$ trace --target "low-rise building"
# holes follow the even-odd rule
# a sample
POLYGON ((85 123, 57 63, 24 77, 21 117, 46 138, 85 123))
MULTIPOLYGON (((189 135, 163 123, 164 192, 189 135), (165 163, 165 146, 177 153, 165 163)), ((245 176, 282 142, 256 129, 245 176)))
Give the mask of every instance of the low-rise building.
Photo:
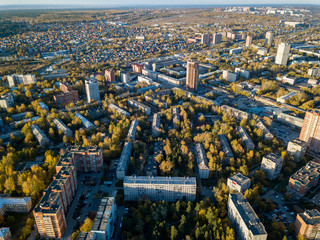
POLYGON ((89 130, 95 129, 96 127, 95 125, 85 118, 85 117, 78 113, 75 113, 75 116, 80 119, 84 127, 89 130))
POLYGON ((62 132, 65 136, 69 137, 73 135, 73 133, 70 128, 67 127, 60 119, 56 118, 57 119, 53 119, 53 122, 59 130, 63 131, 62 132))
POLYGON ((250 150, 254 150, 255 149, 255 145, 250 137, 250 136, 247 132, 245 128, 241 126, 237 126, 237 128, 236 129, 239 134, 240 137, 246 148, 246 149, 250 150))
POLYGON ((0 197, 0 215, 4 215, 7 213, 27 213, 31 210, 32 206, 32 202, 31 197, 0 197))
POLYGON ((163 145, 161 141, 154 143, 154 152, 152 156, 149 156, 149 158, 147 160, 145 167, 146 176, 157 176, 157 164, 156 160, 155 160, 157 156, 163 153, 163 145))
POLYGON ((242 77, 246 79, 249 79, 250 77, 250 71, 247 70, 242 68, 237 68, 236 67, 235 72, 238 76, 238 77, 242 77))
POLYGON ((127 138, 133 141, 135 141, 136 131, 137 133, 137 128, 139 124, 139 121, 138 120, 134 120, 133 122, 132 120, 127 136, 127 138))
POLYGON ((196 168, 198 171, 199 177, 202 179, 208 179, 210 170, 209 171, 208 163, 205 150, 204 149, 202 144, 200 143, 196 143, 195 146, 195 151, 196 161, 197 165, 196 168))
POLYGON ((6 108, 14 107, 14 94, 10 92, 3 94, 0 98, 0 107, 3 108, 8 109, 6 108))
POLYGON ((49 139, 44 132, 40 129, 38 125, 34 124, 33 124, 31 125, 30 126, 30 127, 34 136, 37 140, 38 141, 40 146, 43 147, 45 147, 48 143, 49 145, 50 140, 49 139))
POLYGON ((282 166, 284 159, 281 157, 273 153, 271 153, 263 157, 261 164, 261 170, 264 170, 268 179, 273 180, 277 178, 280 174, 282 166))
POLYGON ((310 68, 308 71, 308 75, 313 78, 317 78, 320 77, 320 68, 310 68))
POLYGON ((243 47, 237 47, 239 48, 230 49, 229 52, 230 55, 236 54, 236 55, 241 53, 243 51, 243 47))
POLYGON ((307 143, 302 140, 298 139, 300 138, 296 138, 288 142, 287 150, 288 154, 292 155, 293 156, 295 161, 297 162, 300 161, 301 157, 304 157, 307 147, 307 143))
POLYGON ((118 180, 123 180, 125 177, 127 170, 128 166, 132 151, 133 145, 131 141, 125 143, 121 154, 119 164, 116 170, 116 175, 118 180))
POLYGON ((312 187, 317 185, 319 181, 320 171, 320 164, 316 162, 312 161, 308 162, 306 166, 305 166, 300 169, 290 177, 288 187, 290 190, 299 195, 302 196, 308 192, 312 187))
POLYGON ((267 240, 267 233, 263 225, 249 203, 240 192, 236 193, 230 193, 228 200, 228 216, 235 230, 236 237, 240 240, 267 240))
POLYGON ((159 136, 160 132, 160 113, 156 113, 153 115, 152 126, 152 135, 156 137, 159 136))
POLYGON ((173 108, 173 124, 174 128, 177 128, 179 126, 180 120, 180 109, 178 107, 174 107, 176 108, 173 108))
POLYGON ((147 116, 151 114, 151 108, 148 106, 137 101, 133 99, 128 99, 128 103, 129 105, 138 109, 140 109, 145 112, 147 116))
POLYGON ((238 172, 238 173, 235 174, 227 179, 227 186, 230 190, 234 190, 240 192, 240 193, 244 193, 246 190, 250 188, 251 182, 250 178, 247 177, 238 172))
POLYGON ((225 135, 224 134, 220 134, 219 133, 218 138, 221 144, 222 150, 224 153, 224 155, 226 159, 226 164, 229 164, 231 158, 234 158, 234 155, 232 151, 228 141, 225 135))
POLYGON ((293 97, 297 95, 297 93, 295 92, 290 92, 282 96, 277 98, 277 102, 284 103, 286 103, 286 101, 293 97))
POLYGON ((96 240, 105 239, 112 239, 113 234, 116 220, 117 216, 116 215, 116 208, 117 210, 116 202, 114 197, 105 197, 103 198, 102 198, 96 215, 93 224, 91 231, 91 232, 95 234, 95 238, 96 240))
POLYGON ((302 128, 304 120, 304 119, 282 112, 283 113, 276 114, 274 119, 284 124, 292 126, 296 128, 302 128))
POLYGON ((49 110, 49 108, 45 103, 41 102, 39 102, 39 105, 42 110, 49 110))
POLYGON ((77 101, 79 100, 79 95, 77 90, 71 90, 71 91, 60 93, 62 94, 54 95, 53 97, 55 104, 59 106, 64 106, 77 101))
POLYGON ((316 209, 312 209, 314 210, 307 210, 303 213, 298 213, 297 216, 295 224, 295 230, 296 234, 304 237, 304 239, 309 240, 313 240, 320 239, 320 212, 316 209))
POLYGON ((130 113, 126 111, 114 104, 110 104, 107 106, 111 109, 116 111, 120 114, 122 114, 127 117, 130 117, 130 113))
POLYGON ((222 75, 225 80, 229 82, 233 82, 237 81, 238 77, 238 74, 236 73, 234 73, 228 70, 223 70, 223 75, 222 75))
POLYGON ((291 85, 295 85, 297 81, 297 78, 293 77, 283 76, 282 81, 283 84, 287 83, 287 84, 291 85))
POLYGON ((222 112, 224 112, 231 116, 236 118, 236 120, 241 121, 242 119, 246 119, 247 120, 251 118, 251 115, 248 113, 244 111, 242 111, 238 109, 225 105, 222 105, 221 108, 222 112))
POLYGON ((196 178, 192 177, 160 177, 138 176, 126 176, 123 183, 124 189, 124 197, 126 201, 136 201, 142 197, 148 197, 152 201, 166 201, 173 202, 173 201, 186 199, 186 201, 194 201, 196 197, 196 189, 197 185, 196 182, 196 178))
POLYGON ((266 140, 272 140, 274 136, 265 125, 260 119, 257 119, 256 122, 256 127, 261 130, 263 131, 263 138, 266 140))

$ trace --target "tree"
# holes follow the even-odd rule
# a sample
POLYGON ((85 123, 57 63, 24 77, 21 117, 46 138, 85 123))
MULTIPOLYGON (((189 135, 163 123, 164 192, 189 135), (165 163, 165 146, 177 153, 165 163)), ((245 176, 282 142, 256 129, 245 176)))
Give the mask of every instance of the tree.
POLYGON ((174 225, 171 227, 171 240, 177 239, 175 238, 178 236, 178 232, 174 225))
POLYGON ((164 173, 168 173, 172 170, 173 166, 173 163, 170 161, 163 161, 160 165, 159 167, 162 172, 164 173))
POLYGON ((86 218, 83 224, 81 225, 80 230, 82 232, 90 232, 92 228, 93 224, 93 222, 90 218, 86 218))
POLYGON ((12 177, 8 177, 10 178, 7 178, 4 184, 4 186, 6 190, 6 192, 13 193, 11 192, 15 191, 15 182, 13 178, 12 177))

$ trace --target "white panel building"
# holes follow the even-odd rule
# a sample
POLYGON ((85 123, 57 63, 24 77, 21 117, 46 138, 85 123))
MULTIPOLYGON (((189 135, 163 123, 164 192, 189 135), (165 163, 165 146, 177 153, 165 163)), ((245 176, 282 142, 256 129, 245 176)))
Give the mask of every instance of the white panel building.
POLYGON ((276 56, 275 63, 279 65, 287 65, 287 62, 289 57, 290 49, 291 45, 287 43, 280 43, 278 47, 277 55, 276 56))
POLYGON ((241 193, 237 192, 238 193, 233 193, 229 194, 228 203, 228 216, 234 228, 237 239, 242 240, 267 240, 267 233, 263 225, 254 211, 251 206, 241 193))
POLYGON ((241 193, 243 193, 248 189, 250 188, 251 182, 250 178, 247 177, 238 172, 238 173, 235 174, 227 179, 227 187, 231 190, 235 190, 241 193))
POLYGON ((271 153, 266 156, 263 157, 261 164, 261 170, 264 170, 268 179, 273 180, 277 178, 280 174, 282 166, 284 159, 281 157, 273 153, 271 153))
POLYGON ((145 113, 147 116, 151 114, 151 108, 148 106, 137 101, 133 99, 128 99, 128 103, 129 105, 138 109, 140 109, 145 112, 145 113))
POLYGON ((137 130, 137 126, 139 125, 139 121, 138 120, 134 120, 133 122, 132 120, 127 136, 127 138, 133 141, 135 141, 135 138, 137 130))
POLYGON ((208 163, 205 150, 204 149, 202 144, 200 143, 196 143, 195 146, 195 151, 197 166, 198 173, 200 178, 203 179, 208 179, 209 177, 209 170, 208 163))
POLYGON ((35 138, 36 138, 39 143, 41 147, 43 147, 48 144, 49 144, 50 140, 49 139, 45 134, 39 127, 39 126, 35 124, 31 124, 33 125, 30 125, 30 127, 35 138))
POLYGON ((53 122, 59 130, 63 131, 62 132, 65 136, 69 137, 73 135, 73 133, 70 128, 67 127, 60 119, 56 118, 57 119, 53 119, 53 122))
POLYGON ((89 130, 95 129, 96 127, 95 125, 85 118, 85 117, 78 113, 75 113, 75 116, 80 119, 84 127, 89 130))
POLYGON ((196 178, 192 177, 160 177, 138 176, 126 176, 123 183, 124 189, 124 197, 126 201, 136 201, 140 198, 144 196, 148 197, 152 201, 166 201, 173 202, 177 200, 183 200, 184 198, 188 201, 194 201, 196 198, 196 189, 197 185, 196 182, 196 178))
POLYGON ((118 180, 123 180, 126 174, 128 166, 132 151, 133 145, 131 141, 125 143, 121 154, 119 164, 116 170, 116 175, 118 180))
POLYGON ((98 101, 100 101, 99 84, 97 80, 93 78, 91 78, 85 81, 85 86, 87 98, 88 103, 89 103, 93 100, 97 102, 98 101))
POLYGON ((159 136, 160 130, 160 113, 156 113, 153 115, 152 126, 152 135, 156 137, 159 136))

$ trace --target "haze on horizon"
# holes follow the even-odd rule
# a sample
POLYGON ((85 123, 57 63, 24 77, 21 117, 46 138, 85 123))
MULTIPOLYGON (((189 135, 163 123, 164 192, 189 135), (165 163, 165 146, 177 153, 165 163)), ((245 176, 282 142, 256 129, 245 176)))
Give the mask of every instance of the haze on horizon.
POLYGON ((38 4, 52 4, 59 5, 57 4, 69 5, 101 5, 105 6, 110 5, 128 5, 132 6, 137 5, 219 5, 217 4, 226 5, 232 5, 255 4, 264 4, 268 5, 273 4, 300 4, 304 5, 313 4, 319 4, 319 0, 304 0, 306 1, 298 0, 270 0, 266 2, 265 0, 227 0, 229 1, 221 0, 200 0, 196 1, 192 0, 174 0, 176 1, 168 0, 155 0, 151 1, 143 0, 134 0, 136 1, 128 0, 120 0, 116 1, 104 0, 0 0, 0 5, 15 5, 38 4))

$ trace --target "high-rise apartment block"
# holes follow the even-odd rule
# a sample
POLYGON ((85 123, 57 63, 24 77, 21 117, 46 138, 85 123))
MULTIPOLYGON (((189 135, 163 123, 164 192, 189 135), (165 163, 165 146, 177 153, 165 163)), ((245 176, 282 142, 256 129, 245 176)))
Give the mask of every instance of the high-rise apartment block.
POLYGON ((248 35, 246 39, 246 46, 249 47, 252 45, 253 37, 248 35))
POLYGON ((109 70, 105 70, 105 80, 108 82, 115 82, 115 71, 112 69, 107 69, 109 70))
POLYGON ((304 157, 307 147, 307 143, 297 138, 294 139, 290 141, 289 142, 287 148, 287 152, 295 158, 293 159, 297 162, 300 161, 301 157, 304 157))
POLYGON ((297 216, 295 224, 295 230, 296 234, 304 237, 304 239, 309 240, 313 240, 320 239, 320 212, 316 209, 312 209, 314 210, 307 210, 303 213, 298 213, 297 216))
POLYGON ((300 134, 299 139, 307 143, 307 146, 313 150, 318 151, 320 151, 320 110, 314 109, 315 110, 311 110, 307 111, 304 120, 300 134))
POLYGON ((220 44, 222 40, 222 34, 216 33, 217 34, 213 34, 213 42, 211 43, 216 44, 220 44))
POLYGON ((265 41, 265 45, 267 45, 271 46, 273 41, 273 33, 269 31, 269 32, 266 33, 265 41))
POLYGON ((85 86, 87 98, 88 103, 89 103, 93 100, 97 102, 98 101, 100 101, 99 84, 97 80, 93 78, 91 78, 85 81, 85 86))
POLYGON ((210 41, 210 34, 202 34, 201 37, 201 44, 209 45, 210 41))
POLYGON ((230 193, 228 200, 228 216, 235 230, 236 235, 239 240, 267 240, 267 233, 264 226, 261 222, 249 203, 240 192, 235 193, 230 193))
POLYGON ((143 65, 137 63, 133 63, 132 65, 132 69, 134 73, 142 74, 140 73, 142 73, 143 65))
POLYGON ((187 63, 187 68, 186 85, 186 89, 189 91, 197 91, 199 83, 199 62, 196 60, 189 60, 187 63))
POLYGON ((126 83, 130 82, 130 76, 129 72, 124 71, 120 71, 120 74, 121 82, 126 83))
POLYGON ((10 88, 20 84, 23 84, 28 85, 33 84, 37 82, 36 79, 35 75, 20 75, 14 74, 12 75, 8 75, 7 77, 9 85, 10 88))
POLYGON ((302 196, 307 193, 310 189, 318 184, 320 175, 320 164, 316 162, 312 161, 311 160, 308 164, 300 169, 294 174, 290 177, 288 187, 290 189, 297 194, 301 196, 302 196))
POLYGON ((160 177, 138 176, 126 176, 123 183, 124 189, 124 197, 126 201, 136 201, 142 197, 149 197, 151 201, 173 201, 185 199, 188 201, 194 201, 196 197, 196 189, 197 185, 196 182, 196 178, 192 177, 160 177))
POLYGON ((291 45, 283 42, 279 44, 277 53, 275 61, 276 64, 281 65, 287 65, 287 62, 289 57, 290 49, 291 45))
POLYGON ((198 171, 199 177, 202 179, 208 179, 210 170, 209 171, 208 163, 206 155, 206 153, 202 144, 203 143, 196 143, 195 146, 195 153, 197 166, 196 167, 198 171))
POLYGON ((227 179, 227 187, 231 190, 235 190, 241 193, 243 193, 248 189, 250 188, 251 182, 250 178, 246 177, 240 173, 239 172, 235 174, 227 179))
POLYGON ((283 162, 284 159, 281 157, 273 153, 271 153, 263 157, 261 164, 261 170, 264 170, 268 179, 273 180, 277 178, 280 174, 283 162))

